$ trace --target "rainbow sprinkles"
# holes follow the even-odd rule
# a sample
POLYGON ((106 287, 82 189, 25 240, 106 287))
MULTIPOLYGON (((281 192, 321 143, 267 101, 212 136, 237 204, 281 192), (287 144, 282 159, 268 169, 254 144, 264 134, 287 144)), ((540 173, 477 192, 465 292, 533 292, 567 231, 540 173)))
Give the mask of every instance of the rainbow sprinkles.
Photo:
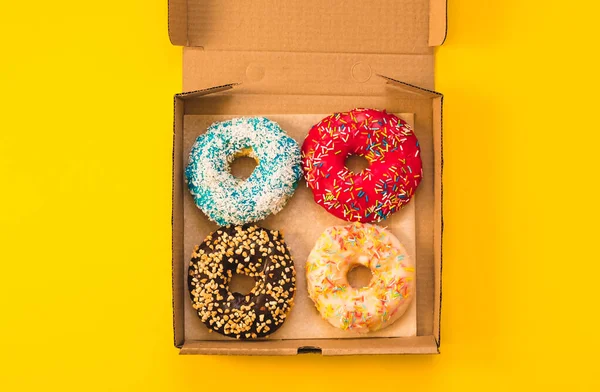
POLYGON ((414 295, 415 279, 415 269, 412 260, 396 237, 387 230, 376 225, 356 223, 346 226, 336 226, 328 228, 319 238, 308 258, 306 265, 306 273, 308 293, 322 317, 335 327, 345 330, 350 330, 363 333, 382 329, 391 324, 406 312, 414 295), (346 275, 355 265, 362 265, 370 269, 373 276, 367 287, 354 288, 349 285, 346 275))
POLYGON ((373 222, 381 221, 408 203, 413 196, 422 178, 422 166, 419 143, 409 125, 395 115, 372 109, 355 109, 349 112, 339 113, 328 116, 312 127, 302 146, 302 160, 307 186, 311 188, 315 201, 333 215, 348 221, 373 222), (363 156, 371 165, 359 173, 353 173, 345 165, 345 159, 351 155, 363 156))

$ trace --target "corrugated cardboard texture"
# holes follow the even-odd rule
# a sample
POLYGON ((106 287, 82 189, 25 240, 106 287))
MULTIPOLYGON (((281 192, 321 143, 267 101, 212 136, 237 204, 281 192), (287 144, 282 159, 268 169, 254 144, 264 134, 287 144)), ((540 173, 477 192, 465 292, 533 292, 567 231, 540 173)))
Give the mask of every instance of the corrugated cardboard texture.
POLYGON ((187 9, 187 0, 169 0, 169 13, 168 22, 169 36, 172 44, 177 45, 187 45, 187 32, 188 28, 187 9))
MULTIPOLYGON (((183 84, 185 92, 228 83, 243 83, 232 91, 200 97, 207 92, 198 92, 179 97, 176 110, 174 159, 183 159, 183 115, 257 115, 263 113, 299 115, 343 111, 356 107, 386 108, 390 112, 415 113, 415 127, 419 132, 425 176, 414 201, 417 263, 417 336, 408 338, 324 339, 303 342, 282 340, 247 343, 225 342, 195 342, 184 339, 184 305, 188 295, 176 277, 182 275, 189 256, 183 252, 183 238, 174 238, 174 318, 175 342, 186 353, 276 354, 281 355, 311 351, 310 346, 320 347, 325 355, 380 353, 437 353, 441 296, 441 249, 442 211, 441 96, 434 92, 434 60, 432 46, 440 45, 446 37, 446 0, 383 0, 379 2, 298 0, 280 2, 273 0, 257 0, 251 4, 233 0, 169 0, 169 35, 175 45, 184 45, 183 84), (394 76, 388 81, 396 87, 386 86, 378 74, 394 76)), ((174 191, 174 237, 183 229, 183 186, 179 163, 175 166, 174 191)))
MULTIPOLYGON (((412 203, 415 210, 415 222, 417 269, 417 338, 430 337, 431 340, 421 340, 417 343, 404 340, 402 344, 392 344, 392 338, 381 338, 359 339, 360 345, 353 339, 342 339, 348 343, 342 354, 359 353, 366 351, 396 353, 423 352, 437 352, 440 295, 439 288, 439 251, 434 248, 440 243, 435 237, 440 232, 435 228, 440 217, 436 204, 441 203, 434 191, 434 184, 441 184, 439 163, 435 157, 441 154, 440 146, 434 142, 434 132, 441 132, 439 125, 441 111, 440 102, 431 99, 428 94, 423 95, 395 81, 396 87, 388 87, 383 79, 377 77, 368 83, 371 94, 366 96, 352 95, 345 96, 325 95, 275 95, 246 93, 245 84, 226 92, 194 97, 186 96, 184 110, 186 122, 190 115, 203 115, 224 114, 228 116, 247 115, 258 115, 264 113, 301 114, 343 111, 355 107, 367 107, 384 108, 392 112, 413 112, 415 127, 421 144, 424 174, 424 179, 419 188, 416 199, 412 203), (384 351, 380 346, 380 340, 388 341, 389 345, 384 351), (429 344, 420 346, 424 341, 433 342, 433 347, 429 344)), ((254 353, 251 348, 261 347, 254 344, 247 346, 245 342, 225 341, 221 344, 231 344, 227 350, 219 350, 215 346, 197 345, 198 341, 189 340, 176 335, 176 344, 185 348, 184 353, 230 353, 259 355, 266 352, 283 355, 284 351, 259 350, 254 353)), ((175 303, 185 304, 189 301, 187 291, 183 286, 174 287, 175 303)), ((177 332, 184 326, 184 309, 176 307, 174 317, 177 332)), ((183 280, 183 266, 189 262, 189 255, 184 254, 182 259, 174 258, 174 270, 180 272, 183 280)), ((324 339, 316 339, 311 346, 319 348, 334 341, 324 339)), ((183 136, 183 126, 175 129, 177 138, 183 136)), ((298 344, 294 353, 311 351, 311 349, 301 349, 298 344)), ((184 200, 173 200, 175 204, 184 204, 184 200)), ((336 353, 342 355, 340 351, 333 350, 329 353, 336 353)), ((199 95, 207 92, 198 92, 190 95, 199 95)), ((174 157, 183 161, 184 156, 174 157)), ((182 199, 187 197, 185 188, 182 199)), ((279 347, 269 344, 271 348, 279 347)), ((183 181, 178 180, 181 187, 183 181)))
POLYGON ((250 51, 276 51, 346 53, 405 53, 410 54, 429 53, 429 0, 403 0, 401 6, 392 1, 379 1, 375 2, 353 1, 290 0, 284 2, 276 0, 255 0, 250 4, 237 0, 188 0, 187 9, 188 30, 187 35, 188 45, 202 47, 207 50, 250 51))
POLYGON ((183 85, 185 92, 209 86, 242 81, 246 92, 259 93, 282 94, 293 92, 297 94, 360 95, 371 95, 380 93, 381 80, 377 80, 377 74, 392 75, 402 81, 433 90, 433 74, 434 60, 432 55, 402 55, 326 53, 260 52, 249 51, 239 52, 204 51, 197 48, 184 48, 183 62, 184 66, 183 85))
POLYGON ((177 314, 183 313, 184 305, 183 296, 179 295, 184 289, 184 282, 179 278, 183 272, 185 264, 175 261, 184 259, 184 254, 183 199, 183 192, 184 188, 182 175, 183 171, 183 165, 180 157, 183 155, 183 145, 182 132, 177 132, 178 129, 183 129, 183 124, 184 102, 180 99, 176 99, 174 105, 175 116, 174 121, 173 150, 173 185, 172 193, 173 197, 172 228, 172 244, 173 262, 172 266, 173 304, 174 318, 173 316, 174 341, 176 346, 182 345, 184 337, 184 324, 178 321, 177 314))
POLYGON ((288 0, 284 2, 273 0, 255 0, 250 4, 235 0, 169 0, 169 32, 172 44, 201 47, 207 50, 226 50, 243 51, 247 50, 345 53, 427 53, 430 46, 441 45, 445 39, 447 22, 446 0, 416 0, 364 2, 356 0, 334 1, 304 0, 288 0))
POLYGON ((434 302, 434 328, 433 333, 437 340, 437 344, 440 345, 440 340, 442 289, 442 258, 443 214, 443 185, 442 181, 443 177, 443 134, 442 130, 443 112, 443 97, 439 96, 433 99, 433 121, 434 165, 435 170, 434 187, 434 218, 432 223, 434 232, 434 282, 435 286, 434 295, 438 296, 434 302))
POLYGON ((399 354, 434 354, 439 353, 433 336, 414 336, 416 337, 394 338, 353 339, 291 340, 267 340, 238 343, 221 341, 195 341, 187 342, 181 349, 180 354, 214 354, 237 355, 295 355, 299 353, 321 353, 326 356, 341 355, 399 354))
POLYGON ((438 46, 443 44, 446 38, 447 32, 447 0, 430 0, 429 17, 429 46, 438 46))
MULTIPOLYGON (((417 327, 416 302, 415 298, 404 316, 387 328, 367 335, 361 335, 355 332, 344 331, 334 328, 321 318, 307 294, 304 266, 309 253, 320 234, 328 227, 336 225, 345 225, 349 223, 331 215, 313 201, 312 192, 306 186, 306 182, 302 181, 292 198, 281 212, 257 223, 262 226, 282 231, 292 254, 297 272, 297 288, 294 307, 283 327, 271 336, 272 339, 311 339, 373 337, 392 337, 415 336, 417 327)), ((217 227, 196 207, 190 194, 184 190, 184 256, 189 258, 195 245, 201 243, 206 236, 217 227)), ((380 224, 394 233, 404 245, 410 257, 416 260, 415 243, 415 214, 414 203, 410 203, 403 209, 380 224)), ((328 114, 306 114, 302 115, 264 115, 268 118, 279 123, 282 128, 301 145, 309 129, 328 114)), ((187 156, 197 136, 205 132, 206 128, 214 122, 232 119, 231 115, 187 115, 184 119, 183 150, 184 150, 183 163, 187 164, 187 156)), ((187 298, 184 302, 185 314, 184 320, 186 340, 232 340, 210 332, 199 319, 187 298)), ((414 123, 412 114, 398 114, 410 124, 414 123)), ((187 278, 187 264, 181 279, 184 283, 187 278)))

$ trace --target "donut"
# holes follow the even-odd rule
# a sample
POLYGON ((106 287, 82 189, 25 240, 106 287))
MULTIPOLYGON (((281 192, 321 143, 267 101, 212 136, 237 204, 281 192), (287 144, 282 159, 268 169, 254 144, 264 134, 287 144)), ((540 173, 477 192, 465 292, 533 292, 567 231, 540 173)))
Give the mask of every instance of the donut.
POLYGON ((280 211, 294 192, 302 175, 300 146, 281 129, 278 124, 263 117, 257 118, 237 118, 212 124, 207 131, 196 139, 189 156, 189 162, 185 171, 188 187, 197 206, 213 221, 222 226, 233 224, 240 225, 257 221, 280 211), (238 156, 249 156, 257 161, 257 166, 249 177, 245 180, 233 176, 230 171, 230 163, 238 156))
POLYGON ((383 220, 409 202, 422 178, 422 166, 419 143, 409 125, 395 115, 372 109, 355 109, 349 112, 339 113, 328 116, 312 127, 302 146, 302 160, 305 178, 313 193, 315 201, 333 215, 346 221, 375 222, 383 220), (352 154, 364 157, 369 163, 369 167, 358 173, 351 172, 345 165, 345 159, 352 154))
POLYGON ((295 271, 292 258, 281 233, 253 225, 231 226, 220 228, 208 236, 201 245, 195 247, 188 270, 188 286, 193 307, 202 321, 211 331, 215 331, 225 336, 240 339, 252 339, 266 337, 279 329, 283 324, 293 304, 295 289, 295 271), (256 281, 254 288, 247 294, 230 291, 229 284, 234 274, 246 274, 256 281))
POLYGON ((346 226, 334 226, 325 230, 318 239, 308 258, 306 265, 306 274, 308 293, 322 317, 332 325, 343 330, 349 330, 363 333, 379 330, 388 326, 405 313, 413 297, 415 272, 414 265, 404 248, 395 236, 387 230, 375 225, 357 222, 346 226), (372 274, 372 278, 367 286, 360 288, 354 288, 348 283, 347 274, 350 270, 359 265, 369 268, 372 274))

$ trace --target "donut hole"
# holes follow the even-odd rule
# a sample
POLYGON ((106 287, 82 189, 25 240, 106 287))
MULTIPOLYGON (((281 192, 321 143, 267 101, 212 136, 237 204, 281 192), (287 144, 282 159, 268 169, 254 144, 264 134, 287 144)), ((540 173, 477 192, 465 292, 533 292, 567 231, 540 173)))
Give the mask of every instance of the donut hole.
POLYGON ((368 168, 370 165, 368 160, 364 157, 360 155, 351 154, 346 158, 345 165, 352 173, 357 174, 368 168))
POLYGON ((230 173, 235 177, 244 180, 248 179, 250 177, 257 166, 257 161, 251 157, 252 151, 251 147, 237 152, 233 157, 233 159, 230 164, 230 173))
POLYGON ((249 294, 255 286, 256 282, 252 277, 246 275, 234 273, 229 283, 229 288, 230 292, 245 295, 249 294))
POLYGON ((351 267, 347 274, 347 280, 351 287, 358 289, 365 287, 369 285, 373 277, 372 273, 370 269, 360 264, 355 265, 351 267))

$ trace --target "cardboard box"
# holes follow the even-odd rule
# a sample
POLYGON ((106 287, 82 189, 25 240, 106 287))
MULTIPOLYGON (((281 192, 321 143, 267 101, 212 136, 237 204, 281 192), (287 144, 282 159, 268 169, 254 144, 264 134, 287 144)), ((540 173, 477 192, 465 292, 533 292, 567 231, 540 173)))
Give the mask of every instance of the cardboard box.
MULTIPOLYGON (((314 0, 292 0, 284 2, 269 0, 254 0, 250 9, 247 2, 207 0, 169 0, 169 32, 172 44, 183 45, 183 85, 186 92, 175 96, 173 164, 173 297, 175 346, 185 354, 291 355, 310 352, 326 355, 369 354, 438 354, 440 341, 442 232, 442 95, 433 91, 434 59, 432 46, 443 44, 446 32, 446 0, 408 0, 400 2, 384 0, 371 4, 353 0, 333 3, 314 0), (417 271, 415 336, 396 337, 368 335, 349 338, 304 338, 287 333, 283 339, 274 336, 267 340, 245 341, 199 338, 189 317, 191 306, 185 277, 190 255, 190 241, 200 242, 216 227, 198 212, 185 207, 192 202, 184 181, 183 170, 189 150, 190 133, 199 134, 205 130, 190 126, 206 116, 234 117, 259 115, 278 116, 285 120, 349 110, 356 107, 371 107, 412 116, 421 147, 424 177, 413 201, 414 243, 417 271)), ((292 229, 303 241, 290 245, 301 280, 304 260, 296 256, 307 254, 312 245, 308 239, 319 234, 311 220, 297 218, 292 229)), ((285 209, 304 212, 316 206, 314 202, 303 205, 302 196, 295 195, 285 209)), ((268 228, 287 229, 257 222, 268 228)), ((299 289, 296 296, 308 295, 299 289)), ((278 225, 288 224, 274 218, 278 225)), ((324 209, 322 217, 329 215, 324 209)))

